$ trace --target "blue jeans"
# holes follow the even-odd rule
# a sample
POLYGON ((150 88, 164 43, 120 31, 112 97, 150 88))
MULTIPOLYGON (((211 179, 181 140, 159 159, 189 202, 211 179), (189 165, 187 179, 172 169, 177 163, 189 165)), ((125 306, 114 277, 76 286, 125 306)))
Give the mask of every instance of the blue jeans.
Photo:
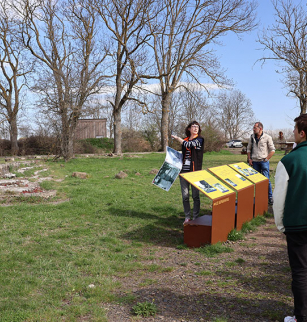
MULTIPOLYGON (((187 219, 191 219, 190 206, 189 195, 189 191, 190 183, 184 179, 185 178, 180 177, 180 181, 182 196, 184 211, 186 220, 187 219)), ((198 217, 200 209, 200 203, 199 190, 192 185, 191 186, 192 190, 193 206, 193 219, 195 219, 198 217)))
POLYGON ((272 198, 272 189, 270 179, 269 165, 269 161, 261 161, 259 162, 253 161, 253 168, 257 171, 262 174, 269 179, 269 184, 268 197, 269 199, 272 198))

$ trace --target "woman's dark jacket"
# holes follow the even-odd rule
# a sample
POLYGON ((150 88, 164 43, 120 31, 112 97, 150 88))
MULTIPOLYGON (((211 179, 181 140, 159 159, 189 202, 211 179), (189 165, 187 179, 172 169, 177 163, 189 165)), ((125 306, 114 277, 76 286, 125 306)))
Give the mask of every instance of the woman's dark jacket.
POLYGON ((183 161, 185 160, 185 156, 187 149, 191 149, 191 160, 190 171, 195 171, 200 170, 202 169, 202 165, 204 149, 204 141, 203 137, 199 136, 196 137, 189 141, 189 137, 185 138, 183 144, 182 142, 182 147, 183 161))

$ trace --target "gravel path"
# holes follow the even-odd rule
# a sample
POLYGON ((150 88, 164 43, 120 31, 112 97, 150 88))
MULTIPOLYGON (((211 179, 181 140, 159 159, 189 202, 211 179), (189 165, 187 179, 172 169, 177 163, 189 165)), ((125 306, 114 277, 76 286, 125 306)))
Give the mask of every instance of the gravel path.
POLYGON ((230 253, 223 253, 212 258, 208 258, 196 251, 187 249, 180 250, 168 247, 154 246, 145 250, 154 255, 152 260, 144 260, 143 265, 154 265, 161 267, 153 272, 146 270, 141 270, 128 277, 116 278, 123 285, 118 292, 118 296, 134 297, 135 301, 120 305, 107 303, 103 305, 106 309, 109 322, 152 321, 178 322, 195 321, 214 321, 224 322, 241 321, 250 322, 283 321, 284 316, 292 314, 292 297, 290 285, 291 279, 286 250, 285 236, 277 231, 274 224, 274 220, 270 218, 267 223, 247 235, 244 241, 227 243, 234 251, 230 253), (144 301, 155 302, 159 312, 153 317, 144 318, 134 316, 131 311, 132 306, 138 302, 146 302, 144 301))

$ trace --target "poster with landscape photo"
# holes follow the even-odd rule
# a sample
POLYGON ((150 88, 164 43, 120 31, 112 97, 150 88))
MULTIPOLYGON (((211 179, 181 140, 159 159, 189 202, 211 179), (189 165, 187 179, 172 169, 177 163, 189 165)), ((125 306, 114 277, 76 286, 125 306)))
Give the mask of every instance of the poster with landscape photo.
POLYGON ((178 176, 181 170, 182 166, 182 154, 179 152, 169 147, 167 147, 166 155, 165 160, 162 165, 158 173, 153 180, 152 183, 162 189, 166 191, 170 191, 169 190, 178 176))

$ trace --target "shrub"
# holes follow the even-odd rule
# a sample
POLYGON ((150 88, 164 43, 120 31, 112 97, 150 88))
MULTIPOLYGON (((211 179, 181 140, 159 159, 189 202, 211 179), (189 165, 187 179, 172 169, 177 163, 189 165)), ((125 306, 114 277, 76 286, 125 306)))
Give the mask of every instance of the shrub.
POLYGON ((132 309, 134 314, 140 316, 146 317, 153 316, 157 313, 157 309, 156 305, 152 302, 146 302, 140 303, 140 302, 135 305, 134 305, 132 309))
POLYGON ((257 227, 261 225, 266 223, 266 220, 264 216, 258 216, 249 221, 250 222, 246 222, 242 225, 242 229, 241 231, 245 234, 251 231, 255 231, 257 227))
POLYGON ((103 149, 106 152, 112 152, 114 147, 114 139, 110 138, 89 138, 84 140, 89 143, 93 146, 94 146, 99 149, 103 149))
POLYGON ((11 148, 11 144, 10 140, 1 139, 0 142, 0 155, 3 156, 8 155, 10 152, 11 148))
POLYGON ((40 155, 57 154, 59 150, 59 146, 57 140, 57 138, 52 136, 51 136, 34 135, 27 138, 22 138, 18 140, 19 152, 19 154, 24 155, 40 155))
POLYGON ((231 241, 235 241, 242 240, 244 237, 244 235, 242 231, 238 231, 235 229, 233 229, 228 235, 228 240, 231 241))
POLYGON ((89 153, 87 154, 93 154, 97 152, 97 148, 90 143, 85 140, 78 140, 80 141, 76 141, 74 145, 74 153, 81 154, 89 153))
POLYGON ((150 143, 143 137, 141 132, 133 130, 128 129, 124 129, 122 133, 122 151, 125 152, 148 152, 152 151, 150 143))
POLYGON ((224 142, 222 133, 219 129, 210 124, 205 124, 207 125, 202 126, 202 136, 203 136, 205 140, 204 147, 204 152, 210 152, 214 151, 217 152, 221 150, 224 146, 224 142))
POLYGON ((144 130, 142 134, 144 138, 150 145, 152 151, 157 151, 160 149, 161 145, 159 134, 159 132, 156 128, 155 126, 151 125, 145 130, 144 130))

